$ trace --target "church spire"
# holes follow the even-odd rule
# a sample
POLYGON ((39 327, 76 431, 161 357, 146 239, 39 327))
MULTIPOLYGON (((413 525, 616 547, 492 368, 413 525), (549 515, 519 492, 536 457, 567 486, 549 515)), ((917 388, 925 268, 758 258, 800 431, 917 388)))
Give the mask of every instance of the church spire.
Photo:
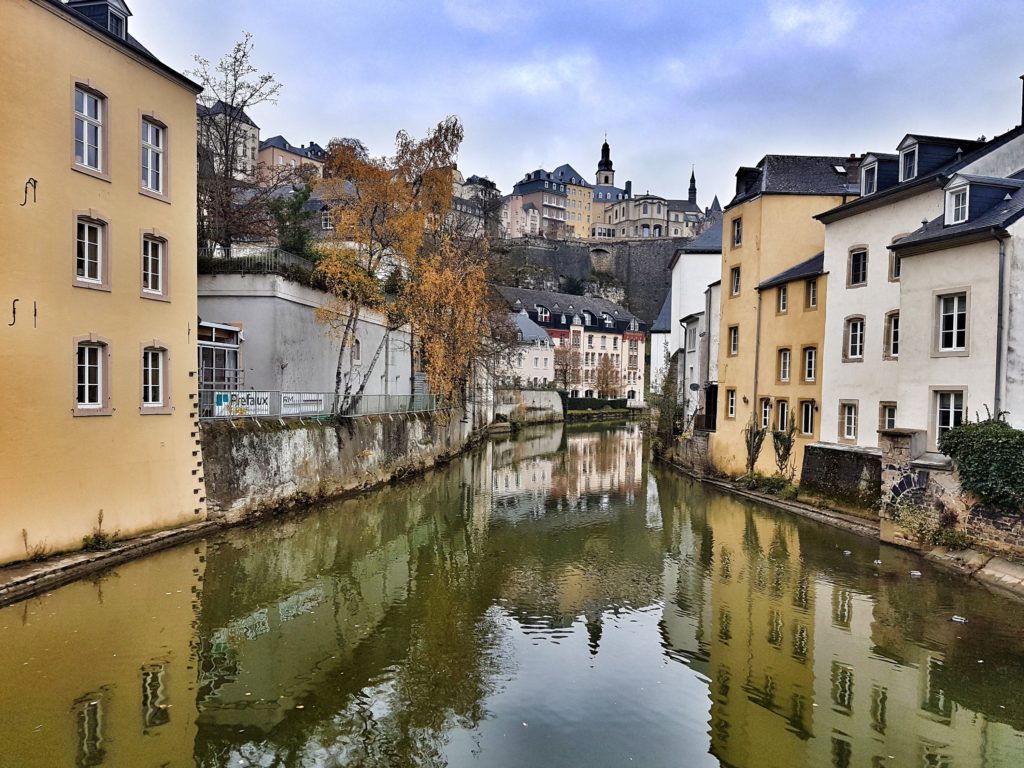
POLYGON ((596 181, 597 185, 614 185, 614 173, 613 164, 610 155, 610 147, 607 140, 607 135, 601 149, 601 159, 598 164, 597 168, 596 181))
POLYGON ((696 204, 697 198, 697 189, 694 169, 691 166, 691 174, 689 186, 688 201, 691 203, 696 204))

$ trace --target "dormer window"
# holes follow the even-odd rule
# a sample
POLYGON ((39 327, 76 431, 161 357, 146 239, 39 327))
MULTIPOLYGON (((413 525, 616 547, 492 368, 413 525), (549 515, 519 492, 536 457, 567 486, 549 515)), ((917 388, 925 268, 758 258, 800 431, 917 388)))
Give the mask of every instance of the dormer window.
POLYGON ((550 313, 548 309, 540 305, 536 305, 537 317, 539 322, 548 322, 550 319, 550 313))
POLYGON ((877 163, 864 168, 862 172, 862 196, 870 195, 877 191, 877 163))
POLYGON ((969 186, 964 186, 948 190, 946 200, 946 224, 951 225, 961 223, 967 221, 968 217, 969 193, 969 186))
POLYGON ((125 39, 125 18, 111 10, 109 13, 109 31, 116 36, 122 39, 125 39))
POLYGON ((593 318, 592 314, 588 311, 584 311, 583 314, 584 326, 591 326, 593 323, 593 318))
POLYGON ((902 151, 900 155, 901 181, 907 181, 916 177, 917 173, 917 146, 915 145, 902 151))

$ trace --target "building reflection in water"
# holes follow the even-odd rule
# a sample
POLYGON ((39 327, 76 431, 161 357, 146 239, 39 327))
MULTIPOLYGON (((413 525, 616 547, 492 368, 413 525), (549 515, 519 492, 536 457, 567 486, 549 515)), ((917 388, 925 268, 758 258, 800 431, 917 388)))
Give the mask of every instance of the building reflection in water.
POLYGON ((1024 764, 1024 645, 1005 603, 924 566, 910 555, 722 495, 644 460, 644 436, 635 425, 597 430, 562 425, 527 429, 516 438, 495 441, 421 479, 163 553, 0 612, 0 729, 7 745, 0 758, 18 766, 227 765, 496 766, 534 764, 596 765, 627 761, 625 751, 640 765, 823 766, 1005 767, 1024 764), (968 626, 949 621, 954 613, 971 616, 968 626))

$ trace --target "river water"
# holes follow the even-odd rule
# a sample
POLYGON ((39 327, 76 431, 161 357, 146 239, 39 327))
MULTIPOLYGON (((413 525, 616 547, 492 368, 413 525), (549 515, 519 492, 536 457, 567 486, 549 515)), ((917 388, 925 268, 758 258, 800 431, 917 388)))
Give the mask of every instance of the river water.
POLYGON ((537 427, 515 440, 494 442, 424 478, 172 549, 0 611, 0 766, 209 766, 646 766, 999 768, 1024 766, 1024 609, 935 569, 913 555, 708 489, 646 459, 643 436, 633 424, 612 428, 537 427))

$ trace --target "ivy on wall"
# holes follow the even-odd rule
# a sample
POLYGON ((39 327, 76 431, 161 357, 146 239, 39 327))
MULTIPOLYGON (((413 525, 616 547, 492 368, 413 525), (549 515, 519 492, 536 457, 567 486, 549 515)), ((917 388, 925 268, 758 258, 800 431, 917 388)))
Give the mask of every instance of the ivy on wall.
POLYGON ((1013 429, 1000 414, 993 418, 963 424, 944 434, 939 441, 939 449, 954 460, 959 471, 961 488, 966 492, 974 495, 987 504, 1017 511, 1024 509, 1024 430, 1013 429))

